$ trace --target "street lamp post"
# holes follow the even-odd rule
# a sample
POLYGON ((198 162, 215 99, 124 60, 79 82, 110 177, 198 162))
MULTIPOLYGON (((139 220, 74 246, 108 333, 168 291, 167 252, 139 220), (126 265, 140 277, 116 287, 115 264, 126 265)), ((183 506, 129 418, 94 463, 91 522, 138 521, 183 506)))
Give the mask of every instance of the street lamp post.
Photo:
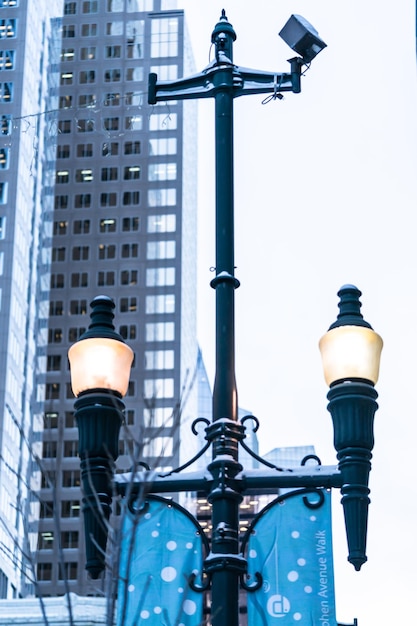
MULTIPOLYGON (((240 284, 234 274, 233 162, 233 102, 235 97, 248 94, 267 93, 278 99, 284 91, 300 92, 301 71, 325 45, 308 22, 299 16, 292 16, 280 34, 299 55, 291 60, 289 73, 271 73, 241 68, 233 64, 233 45, 236 35, 224 12, 211 34, 216 58, 201 74, 171 82, 158 82, 156 74, 149 76, 149 103, 178 99, 211 97, 215 98, 216 160, 216 274, 211 284, 216 294, 216 371, 213 395, 213 419, 206 429, 206 439, 212 450, 212 459, 205 472, 183 472, 151 477, 147 472, 140 472, 134 478, 133 491, 151 493, 204 492, 212 506, 212 533, 209 552, 203 566, 207 589, 211 589, 212 625, 217 626, 239 626, 239 588, 251 589, 246 582, 247 562, 239 544, 239 506, 246 491, 270 488, 340 488, 342 492, 350 560, 358 570, 365 560, 367 513, 369 501, 368 479, 373 438, 373 418, 377 405, 375 388, 382 341, 360 314, 359 289, 347 284, 340 291, 339 317, 321 341, 326 380, 330 386, 328 407, 333 420, 338 466, 306 466, 297 471, 268 469, 245 470, 239 461, 239 449, 245 437, 245 424, 238 421, 235 369, 234 291, 240 284)), ((126 482, 119 478, 114 481, 113 468, 123 410, 122 398, 127 388, 132 352, 113 328, 113 302, 100 295, 92 301, 92 326, 69 351, 73 391, 77 398, 75 406, 80 438, 80 452, 86 526, 87 568, 94 579, 104 568, 106 532, 98 511, 108 520, 114 484, 121 495, 126 494, 126 482), (109 364, 107 371, 101 372, 104 364, 109 364)))

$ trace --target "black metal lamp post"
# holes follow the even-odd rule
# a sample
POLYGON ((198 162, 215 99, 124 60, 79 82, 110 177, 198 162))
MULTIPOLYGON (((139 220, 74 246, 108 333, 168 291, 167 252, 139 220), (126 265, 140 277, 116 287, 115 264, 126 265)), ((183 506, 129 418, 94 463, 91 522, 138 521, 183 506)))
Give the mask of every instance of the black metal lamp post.
MULTIPOLYGON (((238 596, 240 587, 248 589, 246 582, 247 563, 239 544, 239 505, 245 492, 269 488, 338 488, 342 490, 350 559, 357 570, 365 560, 366 524, 369 499, 368 479, 373 438, 373 416, 377 406, 375 389, 382 341, 360 315, 359 291, 348 284, 340 290, 340 311, 338 319, 321 341, 326 380, 330 384, 329 407, 333 420, 338 466, 305 466, 298 471, 278 470, 270 465, 266 469, 245 470, 239 462, 239 448, 245 446, 245 424, 237 419, 237 391, 235 377, 234 290, 240 285, 234 274, 233 179, 233 98, 246 94, 269 93, 278 98, 283 91, 300 92, 301 70, 325 45, 311 26, 300 16, 292 16, 280 34, 300 56, 290 59, 290 73, 268 73, 240 68, 232 63, 232 48, 236 35, 224 12, 211 35, 215 50, 215 59, 201 74, 172 82, 158 82, 155 73, 149 77, 149 102, 189 98, 214 97, 216 124, 216 275, 210 285, 216 290, 216 372, 213 396, 213 419, 206 429, 207 446, 212 447, 212 460, 205 472, 181 472, 151 477, 144 471, 134 477, 134 489, 148 493, 205 492, 212 507, 212 533, 209 553, 205 559, 203 569, 211 591, 212 625, 217 626, 238 626, 239 608, 238 596)), ((123 408, 121 398, 126 389, 132 354, 112 327, 112 302, 101 296, 92 301, 92 323, 88 331, 70 350, 72 386, 77 399, 75 406, 79 432, 86 522, 87 568, 95 578, 104 567, 105 526, 100 520, 100 511, 108 519, 112 489, 123 495, 127 490, 123 480, 112 481, 113 464, 117 454, 118 437, 123 408), (101 374, 103 366, 116 375, 115 381, 101 374), (98 358, 95 366, 88 349, 91 345, 98 358), (126 372, 122 383, 117 382, 120 370, 126 372), (113 365, 113 351, 122 365, 113 365)))

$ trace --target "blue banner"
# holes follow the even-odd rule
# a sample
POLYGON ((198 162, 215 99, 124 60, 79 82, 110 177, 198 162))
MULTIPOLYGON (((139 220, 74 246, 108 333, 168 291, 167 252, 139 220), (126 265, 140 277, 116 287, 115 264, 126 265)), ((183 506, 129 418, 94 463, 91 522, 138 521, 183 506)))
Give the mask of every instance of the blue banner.
POLYGON ((117 626, 198 626, 202 623, 203 605, 203 594, 195 591, 189 585, 189 577, 194 573, 197 584, 201 584, 200 576, 202 571, 203 551, 202 531, 182 507, 162 498, 150 496, 141 514, 130 511, 126 514, 122 530, 121 551, 117 611, 117 626))
POLYGON ((284 500, 278 499, 254 524, 247 548, 249 583, 254 582, 256 571, 262 575, 262 584, 259 590, 247 592, 248 606, 248 621, 251 626, 282 626, 299 624, 303 626, 336 626, 331 521, 331 499, 330 492, 318 489, 318 493, 286 496, 284 500), (305 505, 304 497, 308 498, 314 508, 305 505))

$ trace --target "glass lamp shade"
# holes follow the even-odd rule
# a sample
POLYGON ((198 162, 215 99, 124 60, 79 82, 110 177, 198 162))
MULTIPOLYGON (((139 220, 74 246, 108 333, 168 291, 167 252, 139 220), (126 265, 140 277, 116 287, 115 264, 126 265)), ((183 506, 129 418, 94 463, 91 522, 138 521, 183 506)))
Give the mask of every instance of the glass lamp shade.
POLYGON ((322 359, 325 379, 328 386, 337 381, 356 379, 364 379, 374 384, 378 381, 380 358, 383 343, 382 338, 370 328, 353 325, 342 325, 328 331, 321 339, 319 343, 322 359))
POLYGON ((105 389, 117 392, 122 396, 126 394, 129 382, 131 366, 134 354, 131 348, 126 344, 118 340, 106 338, 87 338, 72 345, 68 352, 71 374, 71 384, 74 395, 78 397, 81 392, 96 389, 105 389))

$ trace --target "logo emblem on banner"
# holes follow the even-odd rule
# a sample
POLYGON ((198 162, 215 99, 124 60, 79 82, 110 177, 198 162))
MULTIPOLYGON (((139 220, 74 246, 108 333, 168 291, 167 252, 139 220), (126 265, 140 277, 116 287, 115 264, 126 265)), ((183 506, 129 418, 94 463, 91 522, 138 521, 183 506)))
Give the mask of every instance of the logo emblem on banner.
POLYGON ((255 520, 251 528, 247 545, 248 573, 253 581, 256 577, 256 572, 262 575, 262 585, 255 591, 249 591, 247 595, 249 623, 253 626, 282 626, 299 623, 303 626, 336 626, 331 521, 331 493, 324 490, 318 490, 312 493, 295 492, 279 497, 255 520))
POLYGON ((142 624, 148 626, 160 626, 165 623, 174 626, 195 626, 202 623, 203 603, 203 594, 192 589, 188 583, 191 576, 197 577, 197 584, 202 571, 203 549, 203 532, 195 520, 178 504, 157 496, 148 496, 143 511, 128 511, 125 517, 122 530, 120 569, 118 591, 117 620, 118 626, 135 626, 142 624))

